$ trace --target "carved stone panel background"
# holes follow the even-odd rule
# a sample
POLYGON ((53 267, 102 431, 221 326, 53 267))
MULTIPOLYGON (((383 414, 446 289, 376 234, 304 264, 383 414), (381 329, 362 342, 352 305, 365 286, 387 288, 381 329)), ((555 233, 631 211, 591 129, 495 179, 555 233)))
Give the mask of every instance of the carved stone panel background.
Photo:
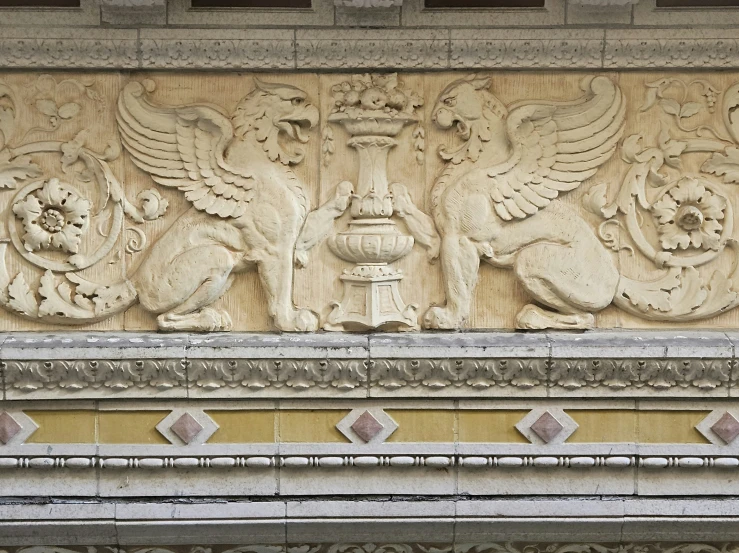
POLYGON ((739 175, 739 73, 505 73, 309 74, 65 73, 0 74, 0 305, 0 330, 68 329, 198 331, 328 331, 511 328, 732 327, 737 324, 735 213, 739 175))

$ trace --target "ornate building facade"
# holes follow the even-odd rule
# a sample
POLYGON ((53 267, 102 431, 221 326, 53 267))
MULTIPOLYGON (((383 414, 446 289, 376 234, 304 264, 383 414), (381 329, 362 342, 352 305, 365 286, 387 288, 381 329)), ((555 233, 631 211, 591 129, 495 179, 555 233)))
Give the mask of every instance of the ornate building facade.
POLYGON ((739 161, 739 2, 731 0, 218 0, 0 0, 0 550, 13 553, 725 553, 739 550, 739 292, 737 216, 739 161))

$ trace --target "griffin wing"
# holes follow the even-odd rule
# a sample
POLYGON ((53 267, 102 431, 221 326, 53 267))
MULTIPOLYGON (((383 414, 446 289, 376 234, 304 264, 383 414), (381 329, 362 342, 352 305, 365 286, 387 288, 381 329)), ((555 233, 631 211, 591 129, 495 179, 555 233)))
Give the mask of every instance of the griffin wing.
POLYGON ((255 178, 246 171, 230 166, 223 158, 224 151, 233 138, 233 128, 230 119, 214 107, 203 105, 172 107, 155 105, 144 99, 145 83, 151 92, 153 86, 148 83, 131 82, 127 85, 119 96, 117 117, 122 143, 138 167, 150 174, 154 181, 163 186, 179 188, 196 209, 224 218, 242 216, 254 194, 255 178))
POLYGON ((613 155, 623 131, 625 104, 621 90, 607 77, 590 77, 583 81, 582 87, 587 93, 575 102, 522 105, 513 109, 508 116, 507 126, 513 152, 508 161, 488 170, 487 175, 492 181, 491 194, 497 214, 504 220, 522 219, 534 214, 546 206, 561 193, 575 189, 584 181, 594 175, 600 166, 613 155))

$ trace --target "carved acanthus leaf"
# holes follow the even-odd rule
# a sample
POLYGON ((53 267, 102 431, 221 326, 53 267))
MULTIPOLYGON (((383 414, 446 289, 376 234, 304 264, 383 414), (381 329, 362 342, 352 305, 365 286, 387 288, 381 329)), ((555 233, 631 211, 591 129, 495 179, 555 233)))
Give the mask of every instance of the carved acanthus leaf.
POLYGON ((36 299, 25 280, 23 273, 19 272, 8 287, 7 292, 8 303, 9 307, 18 313, 29 316, 37 316, 38 312, 38 304, 36 299))
POLYGON ((11 140, 15 127, 15 115, 16 117, 14 94, 11 88, 4 83, 0 81, 0 153, 11 140))
POLYGON ((739 183, 739 148, 729 147, 722 153, 715 153, 702 165, 701 170, 708 173, 723 177, 723 182, 728 183, 735 184, 739 183))
POLYGON ((638 310, 646 314, 650 308, 664 312, 669 312, 672 306, 670 296, 670 291, 679 287, 681 282, 679 278, 681 272, 679 268, 672 268, 662 277, 654 281, 639 281, 628 279, 622 277, 619 294, 634 306, 638 310))
POLYGON ((17 187, 18 183, 27 179, 39 177, 41 173, 40 167, 32 161, 30 156, 18 156, 14 158, 10 158, 10 150, 0 150, 0 189, 7 188, 13 189, 17 187))

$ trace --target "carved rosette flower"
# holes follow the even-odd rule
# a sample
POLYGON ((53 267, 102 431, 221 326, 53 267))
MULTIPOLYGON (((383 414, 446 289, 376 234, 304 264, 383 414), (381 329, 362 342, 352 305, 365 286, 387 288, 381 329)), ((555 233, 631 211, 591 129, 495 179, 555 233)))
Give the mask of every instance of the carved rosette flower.
POLYGON ((24 247, 29 251, 56 249, 73 254, 78 254, 81 236, 87 226, 92 203, 61 183, 58 179, 52 178, 39 189, 13 204, 13 212, 22 223, 25 231, 23 238, 24 247))
POLYGON ((697 180, 689 177, 682 179, 656 202, 652 205, 651 210, 657 222, 661 246, 666 250, 686 249, 690 247, 706 250, 718 250, 720 246, 720 235, 723 227, 720 221, 724 219, 724 214, 726 207, 726 199, 710 191, 697 180))

